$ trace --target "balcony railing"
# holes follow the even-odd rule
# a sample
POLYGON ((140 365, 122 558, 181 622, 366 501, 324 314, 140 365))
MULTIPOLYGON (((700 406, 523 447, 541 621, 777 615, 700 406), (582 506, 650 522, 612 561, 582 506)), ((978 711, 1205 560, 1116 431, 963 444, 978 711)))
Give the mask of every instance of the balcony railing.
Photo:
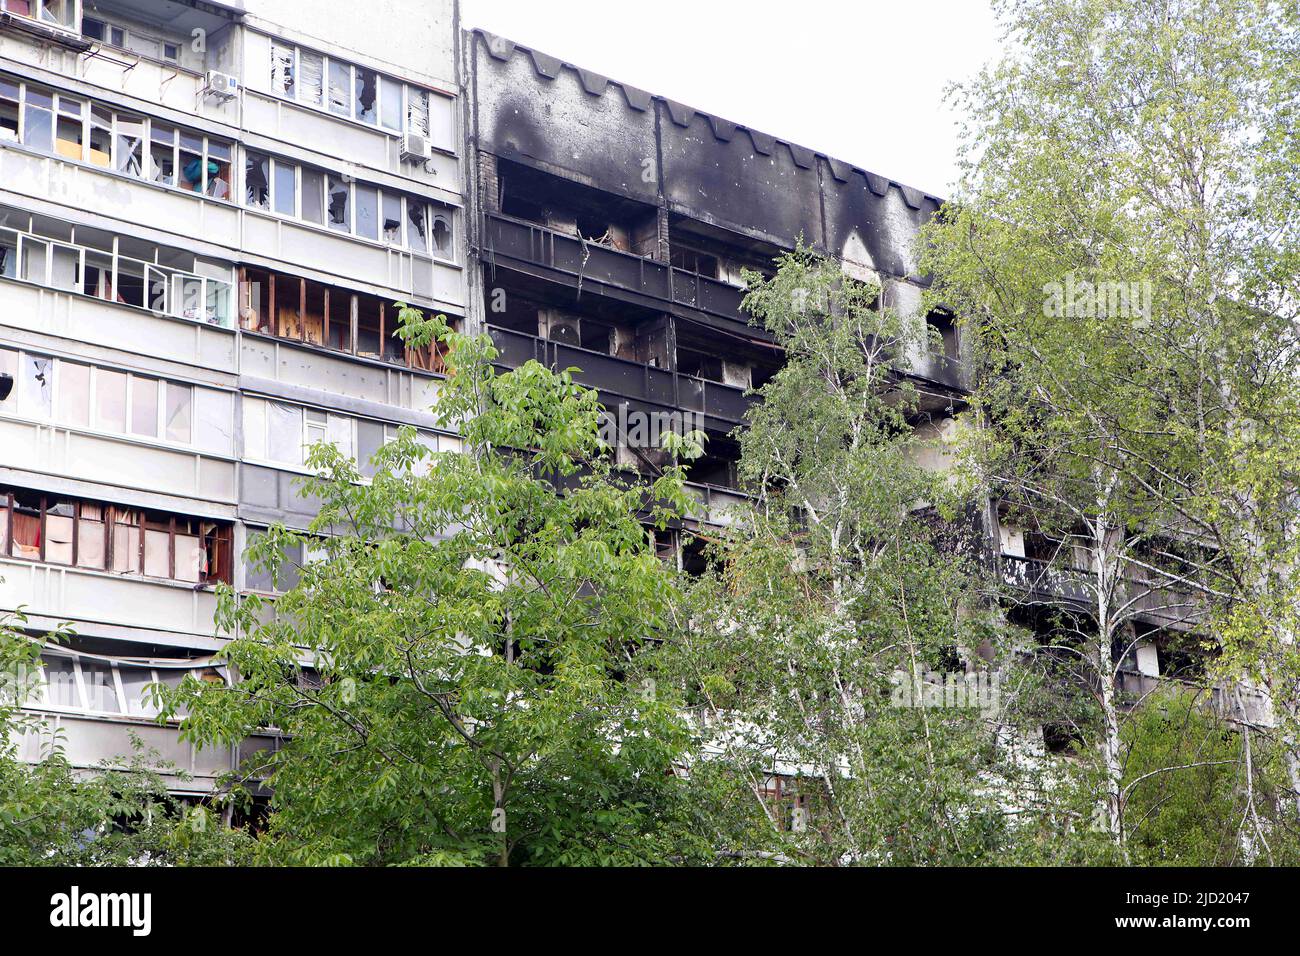
POLYGON ((0 227, 0 276, 53 289, 133 306, 156 313, 228 328, 233 328, 234 296, 232 282, 199 275, 105 251, 0 227))
POLYGON ((739 388, 699 378, 497 327, 489 327, 490 334, 499 353, 499 363, 514 369, 532 359, 552 368, 576 367, 581 371, 575 376, 580 383, 608 394, 666 408, 698 412, 724 423, 741 424, 747 410, 757 399, 739 388))
POLYGON ((502 257, 552 269, 588 283, 620 289, 668 306, 676 305, 721 318, 748 327, 748 318, 739 308, 745 294, 743 289, 653 260, 560 232, 541 225, 494 213, 484 215, 487 258, 502 257))

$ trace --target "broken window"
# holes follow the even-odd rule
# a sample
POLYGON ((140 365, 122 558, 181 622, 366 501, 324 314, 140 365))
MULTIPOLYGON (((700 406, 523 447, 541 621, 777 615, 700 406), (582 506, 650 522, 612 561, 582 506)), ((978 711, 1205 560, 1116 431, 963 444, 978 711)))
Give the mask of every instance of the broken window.
POLYGON ((36 417, 49 418, 52 407, 52 360, 47 357, 33 355, 24 353, 22 360, 21 386, 22 390, 22 404, 25 412, 36 417))
POLYGON ((18 84, 4 77, 0 77, 0 141, 19 142, 19 89, 18 84))
POLYGON ((4 527, 13 527, 12 543, 4 542, 14 557, 97 570, 109 569, 118 574, 140 574, 197 584, 217 580, 229 580, 230 525, 154 512, 147 513, 88 501, 67 500, 18 489, 0 491, 0 509, 4 527))
POLYGON ((383 304, 381 300, 371 296, 357 296, 357 355, 377 359, 381 357, 383 319, 382 314, 383 304))
POLYGON ((105 108, 96 105, 91 108, 90 121, 88 158, 91 163, 106 168, 111 165, 112 121, 112 114, 105 108))
POLYGON ((322 105, 324 96, 324 79, 325 71, 323 55, 305 50, 298 50, 299 75, 298 80, 298 100, 316 106, 322 105))
POLYGON ((429 139, 429 92, 422 90, 418 90, 408 87, 407 96, 407 130, 429 139))
POLYGON ((400 245, 402 225, 401 198, 397 195, 389 191, 384 191, 382 195, 383 204, 382 225, 383 233, 382 238, 387 243, 400 245))
POLYGON ((245 205, 255 208, 270 209, 271 184, 270 167, 271 161, 269 156, 249 150, 245 155, 245 205))
POLYGON ((72 658, 47 656, 43 655, 42 660, 46 690, 46 702, 47 706, 78 708, 83 707, 77 681, 75 664, 72 658))
POLYGON ((378 81, 376 75, 373 71, 357 66, 354 70, 355 76, 355 116, 358 120, 373 125, 378 123, 378 81))
POLYGON ((82 502, 79 509, 77 533, 77 566, 95 570, 105 570, 106 564, 107 527, 104 518, 104 510, 102 506, 82 502))
POLYGON ((350 231, 351 222, 349 206, 350 186, 339 174, 327 173, 326 178, 328 201, 328 215, 330 228, 339 231, 346 232, 350 231))
POLYGON ((45 543, 44 560, 49 563, 68 565, 73 564, 73 546, 75 505, 70 502, 47 499, 45 503, 45 517, 44 521, 45 543))
POLYGON ((281 44, 273 40, 271 44, 271 87, 275 93, 291 98, 295 97, 295 72, 294 68, 295 52, 293 47, 281 44))
POLYGON ((428 251, 427 231, 427 219, 428 211, 427 204, 422 201, 407 198, 408 220, 408 246, 413 250, 423 252, 428 251))
POLYGON ((212 198, 225 200, 232 196, 231 182, 232 150, 231 144, 206 139, 206 171, 205 194, 212 198))
POLYGON ((156 182, 171 186, 176 185, 176 163, 177 129, 157 123, 152 123, 150 135, 151 141, 150 153, 152 169, 151 179, 156 182))
POLYGON ((453 258, 453 238, 450 218, 443 214, 435 214, 433 218, 432 235, 434 253, 440 257, 448 259, 453 258))
POLYGON ((136 178, 143 178, 144 170, 143 151, 145 123, 142 119, 117 115, 116 120, 116 141, 114 155, 114 163, 117 171, 136 178))

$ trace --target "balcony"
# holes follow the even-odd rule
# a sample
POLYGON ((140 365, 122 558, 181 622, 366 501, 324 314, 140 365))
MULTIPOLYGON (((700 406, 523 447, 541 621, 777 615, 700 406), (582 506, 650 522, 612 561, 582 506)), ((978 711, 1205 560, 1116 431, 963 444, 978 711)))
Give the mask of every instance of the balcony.
POLYGON ((746 335, 761 338, 764 333, 749 326, 748 317, 740 308, 745 293, 742 289, 649 259, 501 214, 485 214, 484 256, 487 262, 507 260, 512 267, 539 277, 560 281, 659 311, 672 311, 708 322, 744 329, 746 335))
MULTIPOLYGON (((609 395, 652 406, 652 410, 682 410, 702 413, 715 429, 728 431, 743 421, 747 410, 757 399, 739 388, 675 372, 497 327, 490 327, 489 332, 499 353, 498 364, 515 369, 531 359, 554 369, 574 367, 580 370, 574 377, 582 384, 609 395)), ((618 404, 606 401, 606 406, 618 404)))
POLYGON ((214 646, 216 598, 213 590, 64 566, 37 563, 20 559, 0 558, 0 608, 11 609, 23 607, 32 618, 42 617, 52 621, 72 621, 78 633, 120 637, 123 629, 153 631, 150 642, 171 645, 214 646))

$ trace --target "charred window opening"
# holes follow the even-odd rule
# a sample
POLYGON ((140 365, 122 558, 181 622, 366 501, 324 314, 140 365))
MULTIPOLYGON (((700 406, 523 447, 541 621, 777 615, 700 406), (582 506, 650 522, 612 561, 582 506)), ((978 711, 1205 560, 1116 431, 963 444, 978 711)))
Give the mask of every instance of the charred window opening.
POLYGON ((650 257, 658 251, 658 213, 655 208, 507 160, 498 160, 499 207, 505 215, 542 225, 559 232, 620 251, 650 257))
POLYGON ((743 287, 742 271, 746 269, 759 272, 770 278, 775 274, 775 260, 784 250, 774 244, 754 239, 675 214, 670 217, 668 233, 670 263, 679 270, 743 287))
POLYGON ((1068 723, 1049 723, 1043 725, 1042 730, 1044 745, 1049 753, 1061 755, 1069 755, 1084 747, 1084 738, 1080 729, 1075 725, 1068 723))
POLYGON ((932 353, 939 354, 952 361, 959 360, 959 347, 958 330, 953 316, 946 311, 936 310, 926 315, 926 320, 929 348, 932 353))
POLYGON ((711 485, 733 490, 737 488, 739 483, 738 467, 740 454, 739 446, 733 439, 719 435, 709 435, 704 454, 686 464, 686 474, 688 480, 695 483, 711 485))

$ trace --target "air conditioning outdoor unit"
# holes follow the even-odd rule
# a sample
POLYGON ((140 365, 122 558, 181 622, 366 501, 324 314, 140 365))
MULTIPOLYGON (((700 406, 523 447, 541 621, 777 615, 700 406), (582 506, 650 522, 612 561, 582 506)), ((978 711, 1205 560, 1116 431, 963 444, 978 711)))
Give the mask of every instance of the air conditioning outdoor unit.
POLYGON ((211 70, 206 73, 206 84, 204 89, 205 93, 223 98, 231 98, 237 95, 239 91, 239 81, 235 76, 219 71, 211 70))
POLYGON ((429 140, 419 134, 407 132, 402 138, 401 145, 401 155, 403 159, 410 159, 420 161, 428 161, 432 155, 431 145, 429 140))

